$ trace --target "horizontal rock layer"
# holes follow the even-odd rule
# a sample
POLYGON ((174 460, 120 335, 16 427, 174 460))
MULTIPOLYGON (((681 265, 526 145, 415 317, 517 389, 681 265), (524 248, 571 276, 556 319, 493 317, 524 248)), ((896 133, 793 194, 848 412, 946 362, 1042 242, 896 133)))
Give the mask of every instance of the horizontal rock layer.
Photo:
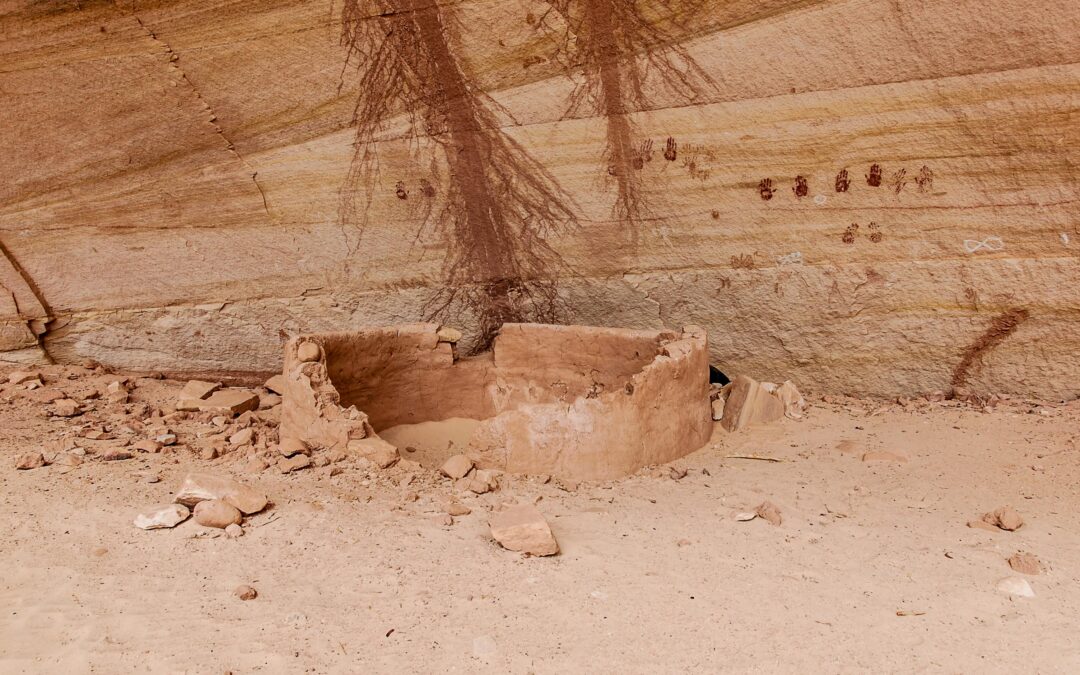
MULTIPOLYGON (((426 319, 450 286, 484 285, 492 279, 462 277, 453 265, 479 248, 446 212, 470 182, 460 163, 474 145, 501 139, 515 159, 512 186, 543 170, 567 209, 558 228, 538 235, 550 250, 539 264, 558 294, 558 321, 643 328, 701 325, 709 331, 713 360, 723 369, 818 391, 897 396, 963 384, 974 389, 1058 397, 1080 395, 1080 181, 1080 66, 1080 7, 1070 2, 935 0, 916 4, 865 0, 733 2, 636 3, 646 24, 635 51, 600 39, 604 2, 469 1, 437 4, 398 0, 354 4, 362 18, 343 24, 340 2, 12 2, 0 17, 0 157, 0 347, 10 361, 97 359, 116 367, 200 374, 267 373, 280 370, 282 341, 291 335, 426 319), (452 63, 432 61, 443 105, 435 116, 390 99, 370 146, 378 164, 358 163, 356 108, 377 98, 361 87, 362 67, 342 43, 343 26, 374 26, 364 13, 418 27, 419 43, 448 50, 452 63), (467 119, 493 122, 462 130, 461 109, 488 111, 467 119), (634 72, 646 73, 640 97, 627 88, 634 72), (464 100, 450 95, 458 80, 467 84, 464 100), (441 40, 419 29, 441 25, 441 40)), ((438 318, 462 327, 474 342, 488 319, 475 306, 456 301, 438 318)), ((534 227, 526 217, 507 226, 517 234, 534 227)))

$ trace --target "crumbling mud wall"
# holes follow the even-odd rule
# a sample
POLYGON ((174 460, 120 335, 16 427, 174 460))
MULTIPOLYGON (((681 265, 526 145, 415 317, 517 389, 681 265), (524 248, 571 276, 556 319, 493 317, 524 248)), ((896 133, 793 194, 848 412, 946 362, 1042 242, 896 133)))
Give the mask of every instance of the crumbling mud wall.
POLYGON ((1080 180, 1080 96, 1080 4, 1066 0, 805 1, 600 0, 219 2, 96 2, 15 0, 0 16, 0 245, 0 286, 0 352, 6 360, 76 362, 93 359, 115 367, 211 377, 279 372, 283 342, 293 335, 431 320, 462 327, 461 354, 483 351, 501 322, 521 320, 661 330, 693 323, 711 331, 711 359, 726 371, 795 382, 810 392, 902 396, 949 389, 958 375, 967 390, 1065 398, 1080 395, 1080 180), (1025 316, 1006 332, 994 327, 1001 316, 1025 316))
POLYGON ((285 384, 281 437, 316 447, 347 449, 356 442, 369 443, 380 428, 463 417, 481 421, 465 449, 483 466, 517 473, 546 474, 584 479, 605 479, 627 475, 645 466, 667 462, 693 452, 707 442, 712 429, 708 376, 708 353, 705 331, 691 327, 681 332, 633 330, 507 323, 494 339, 492 352, 456 359, 453 345, 436 324, 418 324, 341 333, 307 335, 293 339, 285 346, 285 384))

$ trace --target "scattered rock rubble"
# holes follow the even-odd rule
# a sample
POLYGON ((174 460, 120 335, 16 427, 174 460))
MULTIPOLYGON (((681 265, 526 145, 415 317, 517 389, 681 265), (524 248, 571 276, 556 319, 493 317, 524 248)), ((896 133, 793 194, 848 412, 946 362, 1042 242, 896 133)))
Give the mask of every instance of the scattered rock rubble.
MULTIPOLYGON (((183 388, 173 409, 157 409, 138 399, 139 378, 109 376, 102 369, 71 367, 61 378, 48 371, 19 371, 8 376, 7 397, 21 396, 42 405, 46 417, 68 430, 64 440, 45 443, 43 449, 23 453, 14 464, 17 470, 31 470, 52 465, 69 471, 89 460, 121 462, 141 456, 186 452, 216 463, 225 459, 244 460, 235 467, 253 473, 275 468, 284 473, 323 468, 330 477, 342 471, 336 464, 347 462, 372 472, 392 470, 403 489, 419 474, 433 485, 440 475, 455 495, 436 506, 432 522, 440 526, 453 526, 454 519, 471 515, 475 508, 462 503, 506 486, 503 472, 478 465, 477 458, 462 454, 451 457, 435 472, 426 472, 415 462, 403 458, 396 447, 377 436, 350 440, 346 448, 313 447, 296 438, 278 442, 277 429, 285 381, 279 374, 269 379, 261 389, 223 387, 221 383, 191 380, 183 388), (89 387, 76 384, 89 374, 109 378, 106 384, 89 387)), ((265 510, 269 497, 255 488, 213 472, 189 472, 176 492, 175 503, 152 507, 136 515, 133 526, 146 530, 174 528, 191 518, 200 525, 221 530, 230 538, 244 536, 244 518, 265 510)), ((775 385, 741 376, 712 395, 713 415, 728 431, 803 415, 806 403, 791 382, 775 385)), ((557 555, 559 546, 546 519, 534 505, 498 509, 489 516, 490 535, 505 549, 537 556, 557 555)), ((968 523, 969 527, 1013 531, 1023 526, 1023 520, 1013 507, 1004 506, 968 523)), ((1040 575, 1044 565, 1034 554, 1018 551, 1006 560, 1018 574, 1040 575)), ((778 526, 783 520, 779 507, 766 500, 753 511, 734 515, 737 520, 761 519, 778 526)), ((679 480, 687 475, 687 469, 672 464, 642 468, 642 475, 679 480)), ((1031 598, 1035 593, 1022 577, 1010 577, 998 583, 999 591, 1031 598)), ((888 451, 861 452, 862 461, 906 462, 908 458, 888 451)), ((570 492, 579 488, 576 480, 536 476, 530 479, 570 492)), ((415 489, 402 492, 405 504, 421 500, 415 489)), ((323 355, 316 344, 301 356, 319 359, 323 355)), ((160 480, 154 472, 147 482, 160 480)))
POLYGON ((26 452, 17 459, 15 466, 16 470, 30 470, 46 466, 46 460, 41 452, 26 452))
POLYGON ((226 534, 233 538, 244 535, 241 525, 244 516, 261 512, 267 505, 269 500, 266 495, 251 487, 230 479, 206 473, 194 472, 186 475, 175 497, 175 504, 153 507, 135 517, 134 526, 143 529, 173 528, 186 520, 193 513, 195 521, 202 526, 226 530, 226 534))
POLYGON ((714 420, 719 421, 726 430, 735 431, 751 426, 772 423, 784 418, 801 419, 807 406, 806 402, 792 382, 787 381, 780 385, 767 382, 759 382, 745 375, 739 375, 732 382, 713 392, 712 399, 712 416, 714 420))

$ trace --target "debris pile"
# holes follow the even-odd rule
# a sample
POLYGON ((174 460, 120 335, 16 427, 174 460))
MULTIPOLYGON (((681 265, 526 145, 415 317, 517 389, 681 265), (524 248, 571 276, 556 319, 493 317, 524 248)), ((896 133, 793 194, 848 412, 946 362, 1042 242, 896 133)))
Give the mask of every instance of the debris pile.
POLYGON ((712 395, 712 416, 714 421, 719 421, 727 431, 736 431, 750 426, 774 423, 786 417, 793 419, 801 419, 807 406, 806 402, 792 382, 786 380, 781 386, 768 382, 760 382, 744 375, 739 375, 732 382, 714 391, 712 395))
POLYGON ((268 499, 266 495, 251 487, 231 479, 207 473, 194 472, 186 475, 176 493, 173 504, 154 507, 137 515, 134 521, 136 527, 148 530, 153 529, 172 528, 187 520, 193 512, 195 522, 206 527, 226 530, 230 536, 240 536, 244 533, 241 527, 244 516, 256 514, 266 508, 268 499))

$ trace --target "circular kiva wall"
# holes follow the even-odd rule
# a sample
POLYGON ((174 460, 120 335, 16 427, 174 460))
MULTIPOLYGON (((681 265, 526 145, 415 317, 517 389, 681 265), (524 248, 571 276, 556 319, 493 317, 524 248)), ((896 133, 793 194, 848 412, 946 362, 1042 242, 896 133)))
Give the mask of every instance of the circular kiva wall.
POLYGON ((709 397, 707 341, 704 330, 691 326, 679 332, 529 324, 504 324, 490 352, 467 358, 455 358, 453 342, 457 333, 432 324, 419 324, 300 336, 286 344, 284 375, 287 382, 282 421, 282 438, 300 439, 312 446, 348 448, 350 441, 368 438, 387 428, 460 418, 477 421, 461 449, 482 467, 527 474, 544 474, 590 480, 614 478, 630 474, 645 466, 671 461, 696 450, 708 441, 712 427, 709 397))

